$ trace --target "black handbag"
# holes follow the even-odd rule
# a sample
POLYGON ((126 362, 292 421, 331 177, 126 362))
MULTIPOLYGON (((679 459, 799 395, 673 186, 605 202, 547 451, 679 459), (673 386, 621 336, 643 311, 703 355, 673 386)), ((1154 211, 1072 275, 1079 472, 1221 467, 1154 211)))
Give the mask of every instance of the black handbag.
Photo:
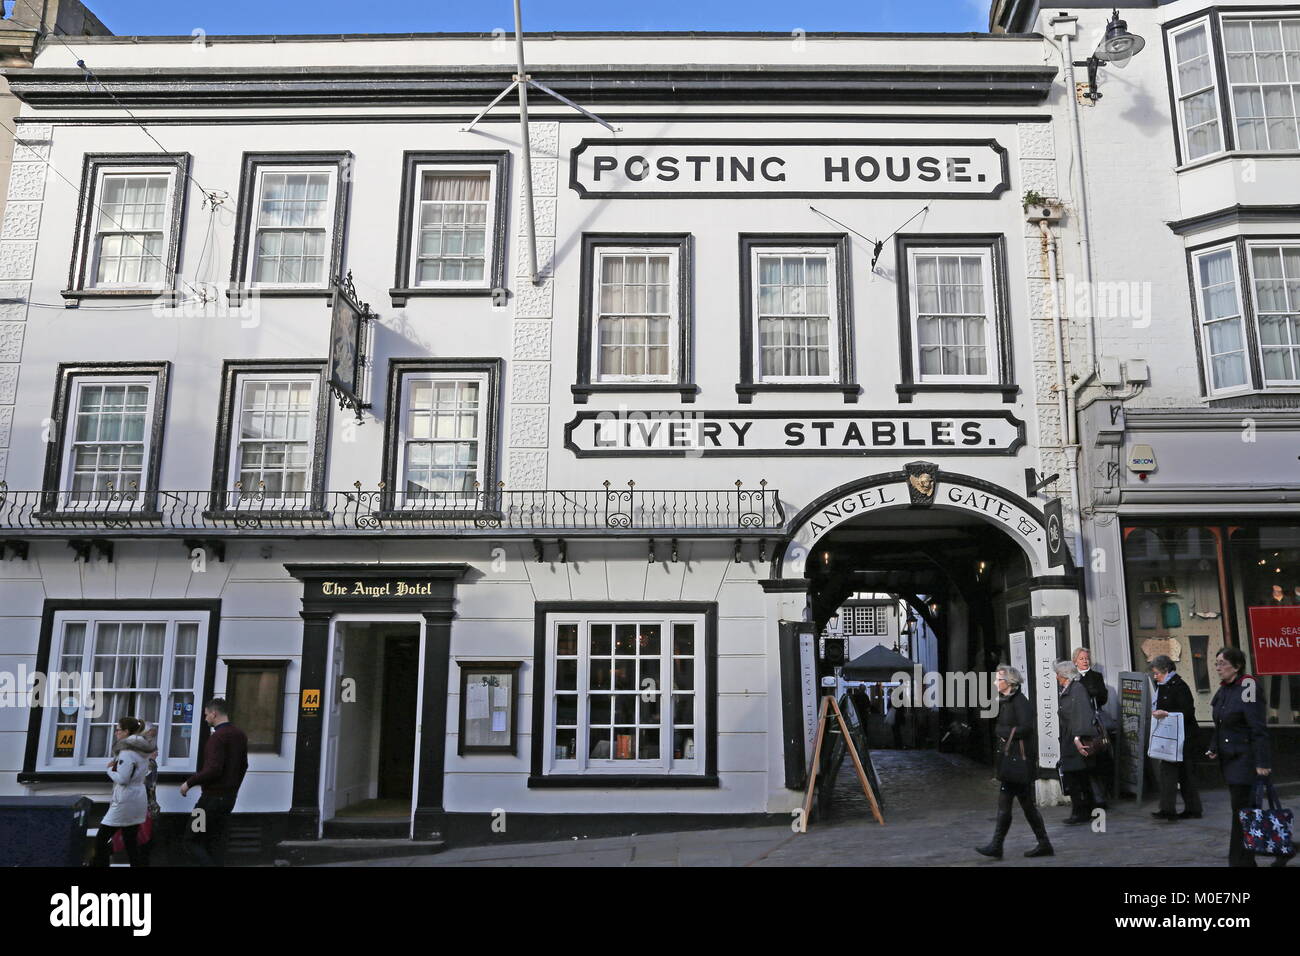
POLYGON ((1017 784, 1029 784, 1031 777, 1029 762, 1026 756, 1023 740, 1016 737, 1017 728, 1013 728, 1002 753, 998 768, 997 779, 1003 782, 1017 784), (1013 739, 1018 745, 1018 750, 1012 750, 1013 739))

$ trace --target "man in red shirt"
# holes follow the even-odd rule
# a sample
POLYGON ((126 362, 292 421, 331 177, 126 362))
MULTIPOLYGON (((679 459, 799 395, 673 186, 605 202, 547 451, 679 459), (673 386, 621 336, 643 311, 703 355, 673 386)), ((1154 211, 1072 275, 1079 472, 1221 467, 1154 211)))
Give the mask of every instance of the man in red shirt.
POLYGON ((204 748, 200 769, 186 780, 179 790, 182 797, 192 788, 199 787, 203 791, 194 808, 186 841, 189 852, 199 866, 219 866, 224 864, 225 840, 229 817, 234 808, 238 791, 247 770, 247 736, 229 721, 227 702, 222 698, 214 698, 204 706, 204 720, 212 729, 204 748))

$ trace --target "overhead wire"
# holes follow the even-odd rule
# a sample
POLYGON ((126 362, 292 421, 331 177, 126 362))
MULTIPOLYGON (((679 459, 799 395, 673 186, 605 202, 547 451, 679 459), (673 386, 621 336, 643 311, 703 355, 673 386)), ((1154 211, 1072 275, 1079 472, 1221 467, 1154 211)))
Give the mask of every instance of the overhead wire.
MULTIPOLYGON (((169 150, 156 136, 95 73, 79 52, 75 49, 57 32, 19 20, 11 16, 9 21, 35 31, 41 39, 52 38, 66 49, 76 58, 76 66, 83 71, 88 87, 101 91, 110 98, 163 153, 170 154, 169 150)), ((210 190, 203 186, 187 169, 185 174, 188 181, 203 195, 205 206, 209 203, 216 205, 229 197, 229 192, 224 190, 210 190)), ((32 5, 31 0, 17 0, 17 3, 24 5, 39 17, 41 13, 32 5)))
MULTIPOLYGON (((175 281, 178 277, 176 273, 158 254, 153 252, 133 233, 119 221, 105 211, 97 201, 90 201, 99 215, 112 225, 118 228, 141 248, 145 255, 157 261, 163 267, 164 273, 170 281, 175 281)), ((86 198, 82 188, 72 181, 47 159, 34 150, 28 150, 31 154, 77 193, 84 204, 86 198)), ((14 127, 0 119, 0 127, 12 134, 16 142, 21 138, 14 127)), ((206 296, 196 289, 188 280, 180 279, 199 298, 206 302, 206 296)), ((66 304, 57 307, 66 309, 66 304)))

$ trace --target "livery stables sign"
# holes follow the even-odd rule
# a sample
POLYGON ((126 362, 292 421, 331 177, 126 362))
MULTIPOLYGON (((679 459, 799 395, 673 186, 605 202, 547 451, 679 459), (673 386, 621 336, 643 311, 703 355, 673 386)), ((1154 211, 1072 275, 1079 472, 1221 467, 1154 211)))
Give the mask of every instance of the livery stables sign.
POLYGON ((995 198, 1010 187, 1006 149, 993 140, 853 139, 619 139, 585 139, 571 151, 570 186, 583 198, 719 198, 792 197, 995 198))
POLYGON ((779 411, 746 413, 717 411, 618 411, 581 411, 565 428, 566 447, 578 457, 723 457, 896 455, 917 452, 941 452, 947 455, 1012 455, 1024 442, 1024 423, 1007 412, 848 412, 804 413, 779 411))

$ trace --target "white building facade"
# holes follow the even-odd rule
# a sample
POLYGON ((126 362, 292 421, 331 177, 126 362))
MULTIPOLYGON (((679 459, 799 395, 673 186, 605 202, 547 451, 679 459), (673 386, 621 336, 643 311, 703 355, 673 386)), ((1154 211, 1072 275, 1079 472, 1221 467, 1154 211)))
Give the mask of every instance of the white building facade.
MULTIPOLYGON (((1240 647, 1265 692, 1279 770, 1294 773, 1300 717, 1300 522, 1300 468, 1296 437, 1300 374, 1293 361, 1300 301, 1300 98, 1300 5, 1178 2, 1119 5, 1119 16, 1147 45, 1122 70, 1100 68, 1100 99, 1058 103, 1059 129, 1078 128, 1092 237, 1092 295, 1077 255, 1061 295, 1081 327, 1093 316, 1096 362, 1075 360, 1082 500, 1085 516, 1087 590, 1095 658, 1102 661, 1112 688, 1119 670, 1145 671, 1153 656, 1169 654, 1193 690, 1201 723, 1208 723, 1215 689, 1214 656, 1225 644, 1240 647)), ((996 5, 992 20, 1012 31, 1035 30, 1061 44, 1073 43, 1076 80, 1087 86, 1086 58, 1103 38, 1111 4, 1076 4, 1067 10, 1027 3, 996 5)))
POLYGON ((103 674, 105 707, 98 714, 67 695, 0 711, 0 788, 12 793, 108 793, 101 774, 112 720, 132 711, 160 724, 163 811, 189 811, 176 786, 196 767, 204 698, 226 695, 254 745, 236 812, 251 843, 343 833, 349 807, 378 799, 399 807, 403 835, 487 841, 502 810, 510 837, 778 818, 800 804, 812 694, 807 644, 848 593, 938 595, 915 610, 943 638, 942 668, 987 669, 1025 632, 1051 657, 1085 640, 1087 619, 1070 544, 1074 518, 1058 396, 1075 328, 1052 322, 1049 245, 1021 198, 1063 196, 1068 141, 1057 110, 1061 65, 1038 36, 539 36, 528 39, 532 74, 619 128, 615 134, 535 91, 530 138, 538 275, 531 275, 520 128, 512 100, 465 129, 513 74, 512 50, 481 36, 81 40, 95 83, 56 45, 9 83, 23 104, 18 129, 34 159, 15 163, 0 248, 1 659, 8 670, 103 674), (349 326, 335 290, 348 277, 374 317, 349 326))

